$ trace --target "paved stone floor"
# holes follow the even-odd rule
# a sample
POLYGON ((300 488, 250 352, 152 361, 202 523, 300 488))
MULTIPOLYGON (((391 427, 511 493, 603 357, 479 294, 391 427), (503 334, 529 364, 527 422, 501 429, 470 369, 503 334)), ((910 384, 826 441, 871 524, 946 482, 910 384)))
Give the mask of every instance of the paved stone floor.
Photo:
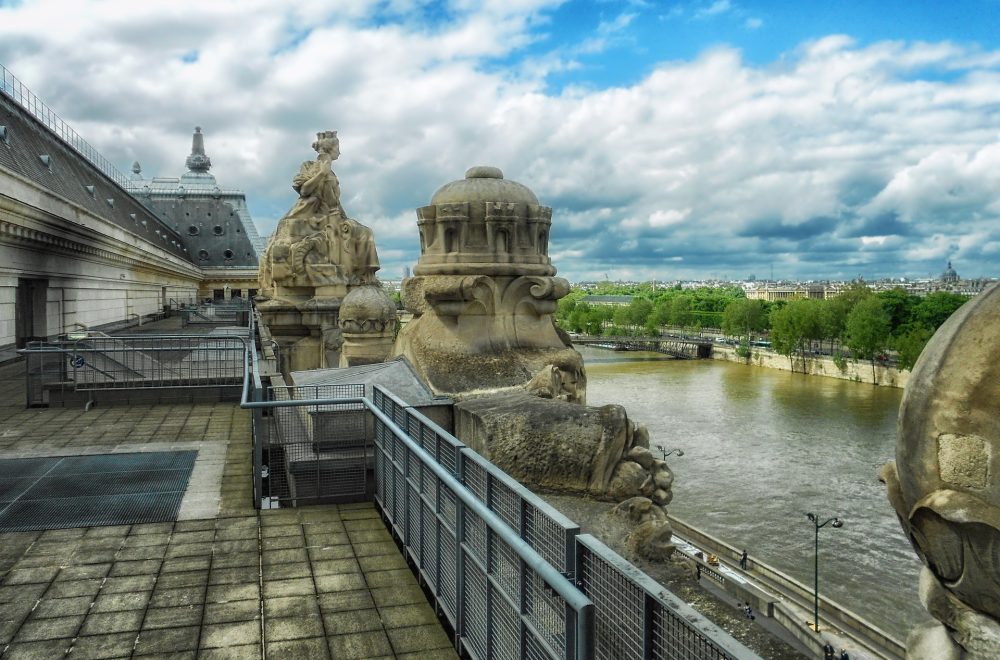
POLYGON ((229 403, 95 407, 87 413, 82 409, 24 409, 23 367, 17 364, 0 367, 0 458, 198 448, 199 456, 177 522, 65 529, 0 534, 0 658, 22 658, 279 658, 456 658, 449 639, 371 503, 320 506, 257 512, 251 505, 250 414, 229 403))

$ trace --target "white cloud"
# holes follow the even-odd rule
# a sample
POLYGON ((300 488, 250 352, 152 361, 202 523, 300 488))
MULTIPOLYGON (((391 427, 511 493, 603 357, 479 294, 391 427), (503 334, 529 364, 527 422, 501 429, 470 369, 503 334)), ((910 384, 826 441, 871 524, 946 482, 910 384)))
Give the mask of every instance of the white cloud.
MULTIPOLYGON (((260 0, 159 3, 35 1, 0 9, 0 60, 101 151, 124 168, 137 158, 148 175, 180 175, 194 125, 202 125, 219 183, 245 188, 263 233, 268 233, 295 197, 289 185, 317 130, 339 129, 344 153, 336 167, 349 213, 374 228, 387 277, 417 260, 414 208, 427 203, 434 191, 475 164, 495 164, 555 208, 552 253, 559 271, 574 279, 621 271, 627 245, 630 272, 661 278, 717 273, 764 275, 772 262, 786 275, 831 276, 927 274, 952 256, 963 274, 995 274, 1000 226, 1000 54, 957 43, 880 42, 861 47, 847 35, 832 35, 805 44, 768 67, 749 66, 734 49, 716 47, 693 60, 661 63, 634 84, 598 89, 579 87, 547 91, 546 75, 579 67, 573 56, 522 51, 560 27, 547 23, 547 10, 559 3, 534 0, 446 3, 444 18, 430 14, 422 0, 344 2, 334 8, 260 0)), ((617 38, 637 21, 631 11, 610 18, 595 37, 617 38)), ((697 5, 715 15, 740 10, 730 2, 697 5)))

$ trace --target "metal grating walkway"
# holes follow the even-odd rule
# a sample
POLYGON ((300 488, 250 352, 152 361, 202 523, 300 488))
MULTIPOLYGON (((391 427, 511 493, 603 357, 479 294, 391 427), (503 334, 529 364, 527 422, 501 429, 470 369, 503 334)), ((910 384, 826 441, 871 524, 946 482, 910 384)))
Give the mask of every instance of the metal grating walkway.
POLYGON ((158 522, 175 520, 197 456, 197 451, 130 453, 0 460, 0 532, 5 532, 158 522))

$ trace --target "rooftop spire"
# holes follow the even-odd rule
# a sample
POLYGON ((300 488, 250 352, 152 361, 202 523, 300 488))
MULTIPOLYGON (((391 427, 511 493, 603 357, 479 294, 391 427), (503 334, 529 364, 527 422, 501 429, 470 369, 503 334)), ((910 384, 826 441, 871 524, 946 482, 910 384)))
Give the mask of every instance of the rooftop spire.
POLYGON ((195 172, 203 172, 207 173, 211 166, 210 158, 205 154, 204 145, 204 137, 201 131, 201 127, 197 126, 194 130, 192 141, 192 151, 186 160, 186 165, 189 170, 195 172))

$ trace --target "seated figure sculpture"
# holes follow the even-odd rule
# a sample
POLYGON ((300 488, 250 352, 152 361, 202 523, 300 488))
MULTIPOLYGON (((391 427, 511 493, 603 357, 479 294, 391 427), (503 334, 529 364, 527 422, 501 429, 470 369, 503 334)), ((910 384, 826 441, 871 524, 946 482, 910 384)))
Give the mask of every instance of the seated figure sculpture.
POLYGON ((341 155, 336 130, 317 133, 317 139, 312 145, 318 154, 316 160, 303 162, 293 181, 293 187, 300 197, 279 223, 269 242, 260 266, 261 299, 283 298, 281 290, 332 285, 360 285, 374 283, 379 264, 371 229, 347 217, 340 200, 340 185, 331 163, 341 155))

